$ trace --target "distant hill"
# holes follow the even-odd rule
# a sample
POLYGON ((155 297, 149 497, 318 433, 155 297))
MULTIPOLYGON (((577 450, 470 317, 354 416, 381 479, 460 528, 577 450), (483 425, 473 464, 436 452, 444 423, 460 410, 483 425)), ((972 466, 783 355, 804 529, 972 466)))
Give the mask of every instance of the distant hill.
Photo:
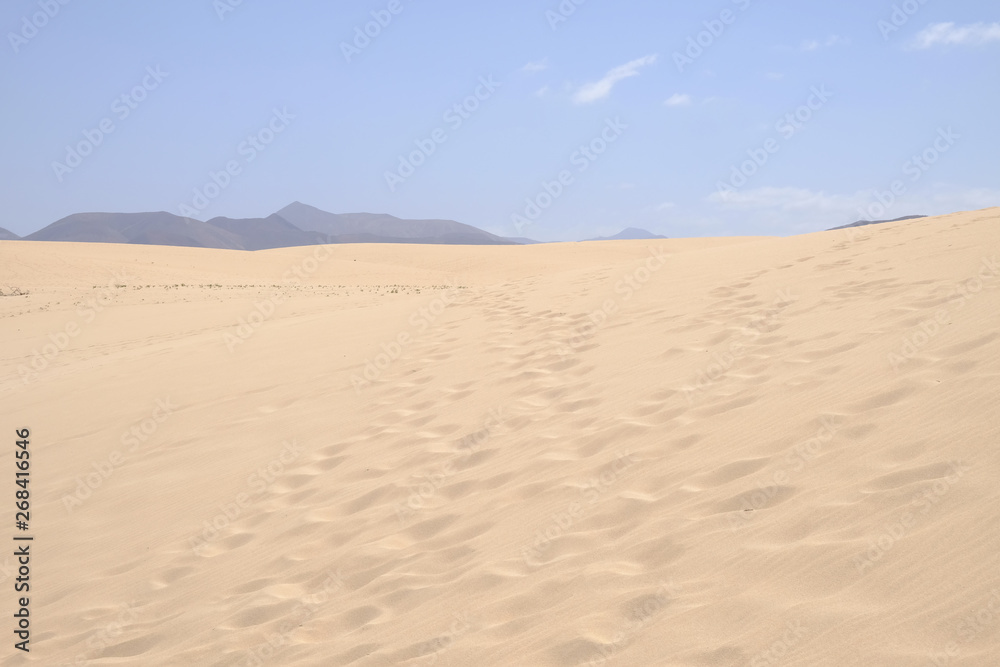
MULTIPOLYGON (((43 241, 140 244, 244 250, 257 250, 334 243, 416 243, 429 244, 508 245, 512 242, 471 226, 448 220, 403 220, 389 215, 361 213, 336 215, 297 202, 265 218, 237 219, 217 217, 205 222, 164 212, 146 213, 83 213, 67 216, 28 236, 24 240, 43 241)), ((14 240, 19 237, 3 230, 14 240)))
POLYGON ((524 237, 505 237, 506 240, 517 244, 525 245, 542 244, 546 242, 539 241, 524 237))
POLYGON ((832 228, 829 231, 858 227, 876 224, 879 224, 925 218, 929 216, 921 215, 914 215, 912 216, 906 216, 890 220, 882 220, 868 221, 862 220, 853 223, 832 228))
POLYGON ((0 227, 0 240, 17 240, 22 238, 10 231, 0 227))
POLYGON ((303 230, 317 232, 327 235, 332 243, 411 243, 479 245, 510 245, 512 242, 469 225, 449 220, 403 220, 390 215, 365 213, 333 214, 299 202, 295 202, 277 212, 277 215, 303 230))
POLYGON ((241 249, 253 251, 265 249, 314 245, 328 243, 326 236, 320 233, 304 231, 275 213, 266 218, 244 219, 232 219, 224 217, 217 217, 209 220, 207 224, 224 230, 239 238, 241 249))
POLYGON ((600 237, 589 239, 585 239, 585 241, 599 241, 622 240, 639 240, 666 239, 667 237, 653 234, 646 230, 635 228, 628 228, 611 237, 600 237))
POLYGON ((30 235, 26 236, 24 240, 105 243, 120 243, 237 249, 244 249, 239 237, 223 229, 205 222, 181 217, 165 212, 151 213, 83 213, 67 216, 30 235))

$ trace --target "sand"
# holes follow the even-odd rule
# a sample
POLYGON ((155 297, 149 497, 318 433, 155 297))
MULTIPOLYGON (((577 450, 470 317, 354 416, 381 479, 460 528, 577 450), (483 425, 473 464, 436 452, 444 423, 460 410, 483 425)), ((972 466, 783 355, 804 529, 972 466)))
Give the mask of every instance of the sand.
POLYGON ((0 297, 0 390, 7 494, 13 496, 15 429, 31 429, 31 653, 13 650, 15 556, 0 558, 7 640, 2 665, 658 665, 997 665, 1000 655, 1000 208, 928 219, 788 238, 705 239, 486 247, 345 245, 252 253, 146 246, 0 242, 0 290, 28 295, 0 297))

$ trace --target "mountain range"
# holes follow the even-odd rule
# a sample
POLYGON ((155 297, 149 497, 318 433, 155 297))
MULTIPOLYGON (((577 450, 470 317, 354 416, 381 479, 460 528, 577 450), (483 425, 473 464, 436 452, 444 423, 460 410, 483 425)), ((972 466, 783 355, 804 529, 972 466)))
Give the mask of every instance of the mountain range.
MULTIPOLYGON (((246 250, 250 251, 277 248, 334 243, 405 243, 483 245, 517 245, 516 241, 503 238, 466 224, 448 220, 405 220, 384 214, 355 213, 338 215, 296 202, 265 218, 237 219, 218 217, 205 221, 182 217, 166 212, 144 213, 80 213, 65 217, 28 236, 22 240, 76 242, 142 244, 246 250)), ((0 240, 18 240, 18 236, 0 227, 0 240)))
POLYGON ((408 243, 474 245, 506 245, 517 244, 512 240, 499 237, 472 226, 449 220, 403 220, 390 215, 365 213, 333 214, 301 203, 295 202, 277 212, 277 215, 299 228, 326 235, 332 243, 408 243))
POLYGON ((645 230, 636 228, 627 228, 614 236, 606 237, 598 237, 590 239, 586 239, 586 241, 602 241, 625 240, 642 240, 665 239, 668 237, 653 234, 645 230))
MULTIPOLYGON (((80 213, 67 216, 22 239, 38 241, 140 244, 244 250, 249 251, 320 244, 387 243, 470 245, 524 245, 541 243, 528 238, 505 238, 453 220, 407 220, 384 214, 361 213, 333 214, 297 201, 264 218, 237 219, 218 217, 205 221, 178 216, 167 212, 132 213, 80 213)), ((588 240, 656 239, 666 238, 641 229, 629 228, 615 236, 588 240)), ((0 240, 21 240, 20 236, 0 227, 0 240)))
MULTIPOLYGON (((140 213, 80 213, 65 217, 27 236, 23 240, 159 245, 213 248, 255 251, 267 249, 324 244, 372 243, 401 243, 467 245, 525 245, 541 243, 529 238, 498 236, 469 225, 450 220, 407 220, 384 214, 360 213, 333 214, 297 201, 264 218, 237 219, 218 217, 205 221, 182 217, 166 212, 140 213)), ((591 238, 584 241, 647 240, 668 238, 641 229, 628 228, 613 236, 591 238)), ((928 216, 914 215, 889 220, 859 221, 830 229, 834 230, 924 218, 928 216)), ((23 239, 0 226, 0 241, 23 239)))

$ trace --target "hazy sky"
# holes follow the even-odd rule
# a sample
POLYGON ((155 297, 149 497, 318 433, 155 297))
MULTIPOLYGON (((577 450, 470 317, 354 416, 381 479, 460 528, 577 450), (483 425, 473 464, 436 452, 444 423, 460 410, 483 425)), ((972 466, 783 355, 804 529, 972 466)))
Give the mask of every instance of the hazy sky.
POLYGON ((0 9, 4 41, 0 63, 3 204, 0 225, 23 236, 75 211, 186 211, 200 218, 265 216, 296 200, 335 212, 386 212, 402 217, 455 219, 502 235, 564 240, 613 233, 630 225, 672 236, 802 233, 858 220, 864 209, 881 218, 1000 206, 1000 5, 994 0, 770 0, 716 0, 708 2, 569 0, 487 2, 412 0, 266 2, 262 0, 174 0, 154 3, 116 0, 6 0, 0 9))

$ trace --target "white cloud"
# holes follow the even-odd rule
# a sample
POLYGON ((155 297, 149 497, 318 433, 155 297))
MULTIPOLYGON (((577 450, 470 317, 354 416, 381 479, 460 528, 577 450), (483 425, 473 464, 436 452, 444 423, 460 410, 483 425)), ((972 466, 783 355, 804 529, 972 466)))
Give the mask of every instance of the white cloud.
POLYGON ((603 78, 598 81, 585 84, 574 94, 574 102, 578 104, 589 104, 607 98, 615 85, 621 80, 639 75, 639 68, 655 63, 658 56, 653 54, 632 61, 609 71, 603 78))
MULTIPOLYGON (((675 209, 677 205, 673 202, 668 201, 659 204, 649 205, 644 207, 639 211, 643 214, 649 214, 660 213, 675 209)), ((656 220, 662 219, 662 216, 656 216, 656 220)))
POLYGON ((1000 189, 990 188, 973 188, 952 186, 945 184, 937 184, 925 198, 927 209, 931 214, 963 210, 976 210, 1000 206, 1000 189))
POLYGON ((849 44, 850 40, 837 35, 832 35, 824 41, 816 40, 804 40, 800 45, 800 51, 815 51, 821 48, 828 48, 842 44, 849 44))
MULTIPOLYGON (((852 195, 835 194, 794 187, 763 187, 736 191, 727 195, 719 192, 714 193, 706 199, 728 213, 727 218, 745 224, 759 225, 779 233, 800 233, 830 228, 854 222, 862 218, 861 207, 874 201, 872 192, 859 192, 852 195)), ((895 218, 913 212, 906 206, 895 218)), ((902 210, 905 206, 899 202, 893 210, 902 210)))
POLYGON ((855 201, 862 201, 856 196, 828 195, 821 191, 817 192, 802 188, 786 187, 763 187, 759 188, 739 190, 729 193, 715 192, 708 197, 710 202, 724 205, 730 208, 747 209, 773 209, 788 211, 810 209, 827 211, 849 206, 855 201))
POLYGON ((1000 41, 1000 23, 987 24, 982 22, 964 26, 958 26, 952 22, 932 24, 918 33, 913 43, 913 47, 919 49, 926 49, 938 45, 979 45, 994 41, 1000 41))
POLYGON ((692 102, 692 97, 688 94, 678 94, 673 95, 663 103, 667 106, 689 106, 692 102))
POLYGON ((829 194, 825 192, 793 187, 765 187, 740 190, 726 194, 717 191, 706 198, 709 202, 727 210, 760 223, 775 225, 789 230, 806 231, 848 224, 861 219, 893 219, 912 214, 935 215, 1000 206, 1000 189, 963 187, 944 184, 934 184, 906 193, 886 208, 878 205, 875 189, 863 190, 850 194, 829 194))
POLYGON ((786 76, 782 73, 774 72, 770 72, 765 75, 767 79, 775 80, 779 80, 786 76))
POLYGON ((522 67, 522 71, 529 72, 537 72, 545 70, 548 68, 548 62, 546 58, 542 60, 537 62, 530 62, 522 67))
POLYGON ((543 86, 543 87, 537 90, 534 94, 535 96, 540 97, 544 97, 549 91, 549 86, 543 86))

